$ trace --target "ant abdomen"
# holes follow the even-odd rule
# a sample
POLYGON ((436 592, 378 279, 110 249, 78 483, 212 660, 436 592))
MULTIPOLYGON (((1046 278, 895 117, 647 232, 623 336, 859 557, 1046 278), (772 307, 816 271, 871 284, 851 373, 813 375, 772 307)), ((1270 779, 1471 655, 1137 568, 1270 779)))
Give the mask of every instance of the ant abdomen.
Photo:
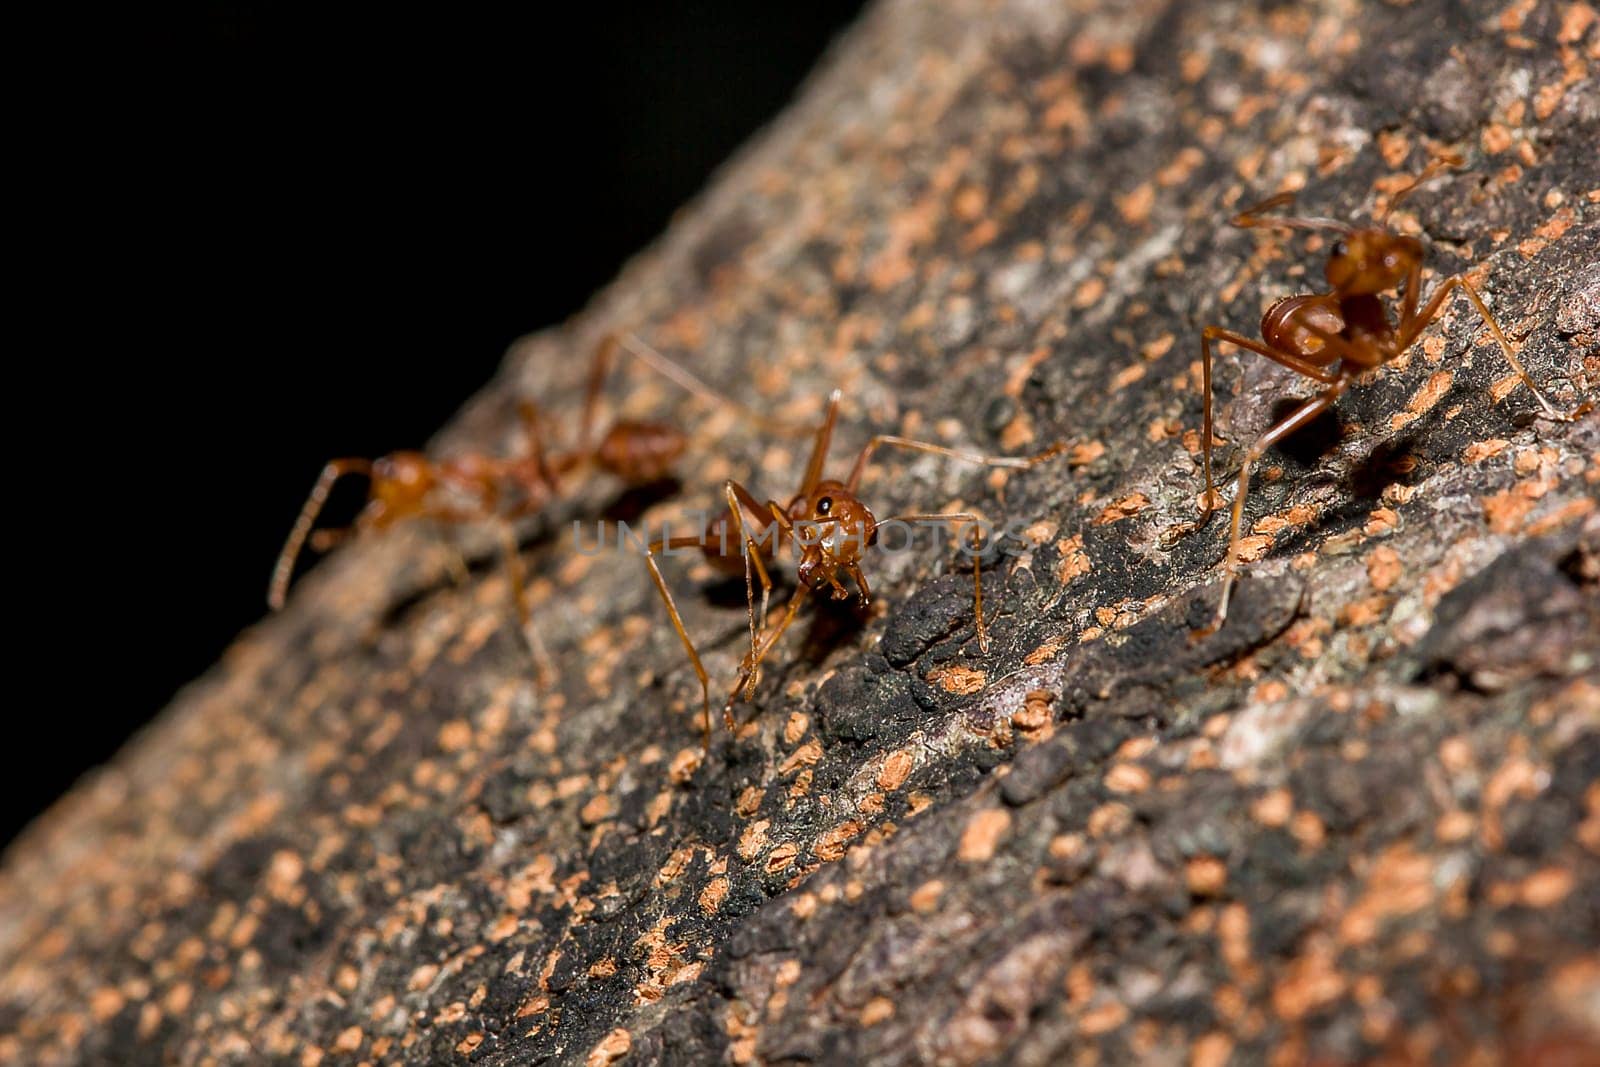
POLYGON ((1328 349, 1324 335, 1339 336, 1346 326, 1336 297, 1328 294, 1301 294, 1281 298, 1272 305, 1261 319, 1261 334, 1266 344, 1320 366, 1330 364, 1339 357, 1328 349))
POLYGON ((676 462, 687 448, 687 439, 684 433, 665 423, 626 420, 617 422, 604 436, 594 454, 596 463, 603 469, 631 485, 647 485, 667 478, 676 462))

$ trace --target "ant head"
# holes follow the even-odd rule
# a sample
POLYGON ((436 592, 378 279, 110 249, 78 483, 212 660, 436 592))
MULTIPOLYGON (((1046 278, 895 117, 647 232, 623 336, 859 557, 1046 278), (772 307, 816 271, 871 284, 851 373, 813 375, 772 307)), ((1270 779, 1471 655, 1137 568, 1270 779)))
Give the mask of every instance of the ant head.
POLYGON ((594 452, 595 462, 603 469, 631 485, 649 485, 670 477, 672 467, 687 448, 687 436, 675 427, 664 423, 624 420, 612 426, 594 452))
POLYGON ((1415 238, 1399 235, 1383 229, 1354 230, 1335 242, 1331 250, 1326 272, 1328 283, 1341 295, 1373 295, 1399 286, 1424 255, 1421 242, 1415 238))
POLYGON ((370 495, 374 510, 375 520, 380 523, 420 512, 423 508, 428 494, 435 484, 435 468, 424 454, 416 452, 399 452, 382 457, 373 463, 370 495))
POLYGON ((806 499, 796 501, 792 509, 801 550, 798 571, 801 581, 816 592, 831 587, 835 600, 847 595, 839 580, 838 571, 853 569, 876 536, 877 523, 872 513, 842 482, 822 481, 806 499))

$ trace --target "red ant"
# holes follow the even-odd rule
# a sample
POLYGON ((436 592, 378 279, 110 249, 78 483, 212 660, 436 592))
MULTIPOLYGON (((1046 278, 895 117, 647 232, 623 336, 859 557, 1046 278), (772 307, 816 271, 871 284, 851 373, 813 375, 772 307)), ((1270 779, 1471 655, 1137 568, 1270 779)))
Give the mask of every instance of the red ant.
MULTIPOLYGON (((875 542, 879 529, 887 523, 980 522, 980 516, 966 512, 932 514, 910 513, 879 521, 856 493, 874 451, 885 446, 906 448, 991 467, 1026 469, 1062 451, 1061 445, 1029 458, 988 456, 892 435, 874 435, 859 453, 846 481, 824 479, 823 470, 837 421, 841 392, 835 389, 815 438, 800 487, 785 507, 770 498, 764 503, 735 480, 724 481, 723 494, 728 511, 718 514, 701 534, 654 538, 643 548, 647 567, 703 689, 703 744, 709 752, 711 732, 709 678, 655 559, 660 551, 698 547, 714 570, 745 577, 751 648, 741 664, 741 675, 724 705, 725 726, 734 729, 732 707, 739 698, 751 699, 762 662, 787 629, 810 594, 827 592, 834 601, 850 596, 840 577, 847 578, 857 589, 857 605, 863 609, 871 604, 871 591, 860 565, 865 550, 875 542), (785 539, 798 550, 798 586, 780 623, 763 639, 772 584, 766 568, 785 539), (752 574, 759 578, 762 590, 758 625, 752 574)), ((974 558, 974 617, 980 649, 987 652, 989 645, 982 604, 981 569, 974 558)))
POLYGON ((1451 293, 1460 287, 1490 329, 1508 364, 1533 393, 1546 417, 1569 422, 1594 407, 1587 402, 1570 412, 1560 412, 1541 393, 1518 359, 1493 315, 1463 274, 1444 280, 1419 309, 1424 249, 1420 239, 1396 233, 1385 225, 1392 208, 1445 167, 1460 166, 1459 157, 1449 156, 1436 160, 1393 197, 1375 225, 1361 228, 1325 218, 1261 216, 1263 212, 1292 203, 1293 193, 1279 194, 1233 218, 1234 226, 1333 231, 1341 236, 1332 247, 1326 270, 1329 292, 1288 296, 1271 305, 1261 320, 1262 342, 1218 326, 1207 326, 1202 335, 1204 409, 1202 439, 1206 487, 1201 524, 1210 518, 1218 499, 1212 472, 1212 341, 1225 341, 1250 350, 1327 387, 1260 436, 1244 455, 1232 509, 1232 521, 1221 596, 1214 622, 1195 634, 1198 638, 1216 632, 1225 619, 1237 566, 1237 550, 1252 465, 1272 446, 1325 413, 1352 383, 1404 353, 1439 315, 1451 293), (1401 289, 1399 321, 1393 324, 1378 294, 1401 289))
MULTIPOLYGON (((282 608, 299 554, 308 542, 314 550, 322 551, 355 534, 386 529, 400 520, 426 518, 449 523, 489 521, 496 527, 519 621, 525 630, 531 615, 524 588, 525 572, 512 522, 537 513, 560 492, 560 478, 587 466, 601 469, 633 487, 662 481, 688 445, 686 436, 675 427, 661 422, 619 419, 595 440, 595 413, 618 347, 625 347, 643 363, 697 395, 747 410, 722 396, 634 336, 609 334, 599 344, 592 359, 576 449, 552 456, 544 445, 539 409, 529 400, 518 403, 525 454, 509 458, 471 453, 434 460, 417 451, 396 452, 373 460, 350 458, 332 460, 323 469, 288 536, 272 574, 267 601, 274 611, 282 608), (335 482, 347 475, 364 475, 370 480, 367 502, 350 527, 312 531, 335 482)), ((534 639, 541 674, 548 674, 547 657, 534 639)), ((453 572, 462 577, 466 568, 456 556, 453 572)))

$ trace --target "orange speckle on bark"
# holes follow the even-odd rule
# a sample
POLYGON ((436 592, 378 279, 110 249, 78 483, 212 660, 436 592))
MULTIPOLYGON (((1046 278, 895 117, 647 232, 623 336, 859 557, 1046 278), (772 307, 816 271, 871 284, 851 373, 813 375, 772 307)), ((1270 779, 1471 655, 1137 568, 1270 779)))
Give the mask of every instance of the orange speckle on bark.
POLYGON ((844 856, 849 842, 862 833, 866 825, 858 820, 850 820, 823 833, 814 843, 813 852, 823 862, 835 862, 844 856))
POLYGON ((1259 797, 1252 805, 1251 810, 1252 817, 1262 825, 1275 828, 1284 826, 1293 814, 1293 797, 1287 788, 1276 788, 1259 797))
POLYGON ((736 803, 735 810, 736 814, 743 818, 748 818, 758 811, 765 796, 765 789, 755 786, 748 786, 741 793, 736 803))
POLYGON ((1025 695, 1023 706, 1012 714, 1011 720, 1014 727, 1025 735, 1042 731, 1051 724, 1052 718, 1051 705, 1054 699, 1054 694, 1047 690, 1032 690, 1025 695))
POLYGON ((1105 293, 1106 285, 1103 279, 1096 277, 1087 280, 1078 286, 1072 298, 1072 306, 1079 310, 1087 309, 1099 301, 1105 293))
POLYGON ((969 819, 958 844, 957 858, 967 862, 985 862, 992 858, 1000 841, 1010 828, 1011 818, 1010 813, 1002 809, 987 809, 977 813, 969 819))
POLYGON ((1126 194, 1116 197, 1117 208, 1124 220, 1131 224, 1142 224, 1147 221, 1154 203, 1154 188, 1150 182, 1144 182, 1126 194))
POLYGON ((794 844, 785 842, 777 845, 769 852, 765 864, 765 868, 768 873, 777 873, 789 867, 798 855, 798 848, 794 844))
POLYGON ((1319 848, 1325 840, 1326 832, 1321 819, 1312 811, 1299 811, 1290 819, 1289 832, 1302 846, 1311 849, 1319 848))
POLYGON ((913 891, 909 899, 909 903, 913 911, 922 915, 930 914, 936 909, 945 889, 945 884, 940 880, 934 879, 926 882, 913 891))
POLYGON ((1070 467, 1082 467, 1098 459, 1106 453, 1106 447, 1102 442, 1095 440, 1074 445, 1067 451, 1067 462, 1070 467))
POLYGON ((1442 370, 1434 373, 1408 403, 1407 410, 1414 414, 1421 414, 1431 409, 1448 391, 1453 381, 1453 373, 1447 370, 1442 370))
POLYGON ((737 850, 740 856, 747 861, 753 861, 766 846, 770 821, 763 819, 753 823, 742 832, 737 846, 737 850))
POLYGON ((980 691, 986 683, 987 675, 983 670, 953 665, 938 668, 928 674, 926 678, 947 692, 960 695, 969 695, 980 691))
POLYGON ((437 743, 443 751, 452 753, 463 751, 472 744, 472 727, 464 720, 457 719, 444 724, 438 732, 437 743))
POLYGON ((1587 30, 1595 21, 1597 16, 1595 8, 1589 4, 1581 1, 1566 5, 1556 39, 1563 44, 1574 44, 1582 40, 1587 30))
POLYGON ((1546 908, 1560 902, 1570 893, 1574 886, 1574 876, 1570 870, 1558 867, 1548 867, 1529 876, 1520 886, 1519 899, 1523 905, 1534 908, 1546 908))
POLYGON ((1117 802, 1102 805, 1091 812, 1085 825, 1091 837, 1100 838, 1113 836, 1126 830, 1132 824, 1133 814, 1127 805, 1117 802))
POLYGON ((1598 505, 1593 497, 1584 497, 1569 502, 1527 525, 1524 532, 1531 537, 1542 536, 1594 512, 1598 505))
POLYGON ((1262 558, 1271 547, 1273 540, 1273 536, 1266 534, 1259 534, 1240 538, 1236 547, 1235 559, 1241 563, 1253 562, 1262 558))
POLYGON ((1189 1067, 1225 1067, 1230 1061, 1234 1048, 1234 1042, 1230 1036, 1220 1031, 1213 1031, 1197 1039, 1191 1047, 1189 1067))
POLYGON ((607 1067, 620 1061, 630 1052, 632 1047, 631 1036, 626 1029, 618 1028, 608 1033, 590 1052, 586 1060, 586 1067, 607 1067))
POLYGON ((1197 856, 1187 863, 1185 871, 1186 884, 1191 894, 1203 897, 1211 897, 1220 895, 1225 887, 1227 880, 1227 867, 1221 859, 1211 856, 1197 856))
POLYGON ((1152 777, 1150 772, 1141 765, 1133 763, 1119 763, 1110 768, 1105 775, 1103 783, 1106 789, 1114 793, 1127 794, 1143 793, 1150 787, 1152 777))
POLYGON ((1497 533, 1511 533, 1520 528, 1524 520, 1536 502, 1513 488, 1493 495, 1485 499, 1483 505, 1485 518, 1491 531, 1497 533))
POLYGON ((1367 558, 1367 573, 1373 588, 1381 592, 1389 589, 1397 582, 1403 571, 1402 565, 1398 552, 1388 545, 1383 545, 1376 548, 1367 558))
POLYGON ((1127 1021, 1129 1013, 1125 1005, 1115 1001, 1108 1001, 1083 1013, 1079 1021, 1079 1029, 1083 1033, 1092 1037, 1107 1033, 1120 1027, 1127 1021))
POLYGON ((1143 364, 1134 364, 1125 368, 1114 375, 1110 383, 1112 391, 1118 391, 1143 378, 1147 372, 1147 367, 1143 364))
POLYGON ((1340 609, 1339 616, 1340 622, 1346 626, 1359 627, 1374 625, 1382 619, 1383 611, 1388 607, 1389 599, 1381 595, 1366 598, 1346 604, 1340 609))
POLYGON ((1471 444, 1464 450, 1462 455, 1465 462, 1476 464, 1500 454, 1508 447, 1509 441, 1498 437, 1471 444))
POLYGON ((1375 537, 1392 531, 1398 527, 1399 516, 1392 508, 1380 507, 1373 510, 1369 515, 1368 521, 1363 525, 1363 533, 1370 537, 1375 537))
POLYGON ((602 821, 609 817, 612 812, 612 800, 609 794, 602 793, 594 796, 584 805, 580 812, 580 822, 584 825, 593 825, 602 821))
POLYGON ((1136 515, 1150 505, 1150 499, 1139 491, 1121 497, 1105 507, 1093 521, 1095 525, 1107 525, 1136 515))
POLYGON ((915 757, 909 749, 902 749, 890 753, 886 756, 876 778, 878 788, 887 792, 898 790, 908 778, 915 765, 915 757))
POLYGON ((1346 989, 1346 980, 1338 971, 1330 950, 1314 942, 1304 954, 1293 961, 1282 979, 1274 989, 1271 998, 1273 1009, 1284 1020, 1295 1021, 1342 996, 1346 989))

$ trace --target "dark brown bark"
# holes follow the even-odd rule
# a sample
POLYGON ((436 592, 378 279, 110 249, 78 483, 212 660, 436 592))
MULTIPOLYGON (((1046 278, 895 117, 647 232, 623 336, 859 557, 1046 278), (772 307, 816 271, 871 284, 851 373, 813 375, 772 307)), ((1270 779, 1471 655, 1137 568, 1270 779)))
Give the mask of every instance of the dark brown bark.
MULTIPOLYGON (((1372 1056, 1530 1058, 1538 1042, 1600 1043, 1600 640, 1600 417, 1543 422, 1462 300, 1411 355, 1340 401, 1340 418, 1269 456, 1249 513, 1261 541, 1227 629, 1196 645, 1186 636, 1213 602, 1223 523, 1171 541, 1197 515, 1198 330, 1211 322, 1248 330, 1271 298, 1316 284, 1321 262, 1302 240, 1226 227, 1230 211, 1294 181, 1311 212, 1361 218, 1439 143, 1470 156, 1407 203, 1439 276, 1469 267, 1556 403, 1571 406, 1600 382, 1600 32, 1586 3, 1299 5, 901 1, 874 8, 789 113, 570 329, 530 338, 438 447, 504 447, 523 391, 556 408, 580 394, 579 358, 605 328, 631 326, 711 379, 802 418, 837 384, 852 398, 837 456, 889 428, 1015 453, 1064 439, 1068 460, 998 479, 925 458, 893 457, 865 494, 880 514, 955 502, 1030 524, 1030 549, 992 575, 993 650, 976 649, 964 572, 933 551, 877 563, 882 611, 861 625, 832 612, 779 648, 743 728, 698 765, 697 688, 638 560, 574 555, 566 525, 604 511, 613 491, 596 481, 527 531, 536 610, 563 676, 557 693, 537 693, 490 552, 471 587, 450 588, 420 532, 344 549, 115 761, 54 808, 9 854, 0 881, 0 1060, 19 1063, 672 1062, 1346 1062, 1372 1056)), ((702 465, 655 520, 710 506, 723 476, 786 492, 804 449, 645 383, 639 402, 693 415, 702 465)), ((1224 468, 1294 387, 1281 371, 1230 353, 1218 370, 1224 468)), ((721 683, 737 671, 745 616, 671 561, 687 620, 721 683)))

